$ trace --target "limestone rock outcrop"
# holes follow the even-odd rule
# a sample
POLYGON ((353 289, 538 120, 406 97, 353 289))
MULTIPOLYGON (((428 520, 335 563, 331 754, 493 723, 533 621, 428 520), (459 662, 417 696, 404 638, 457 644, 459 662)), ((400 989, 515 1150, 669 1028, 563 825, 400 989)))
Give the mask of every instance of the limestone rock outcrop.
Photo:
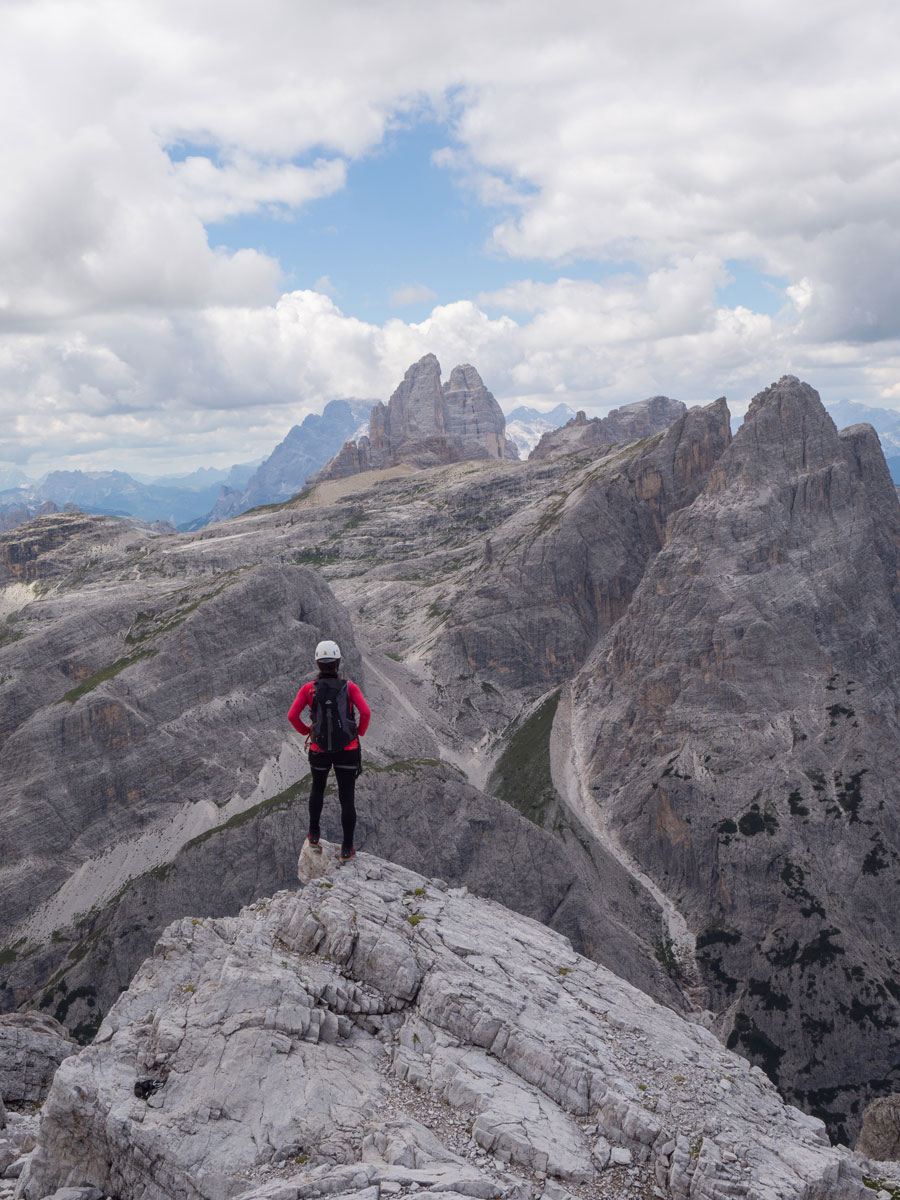
POLYGON ((59 1064, 78 1048, 62 1026, 52 1018, 39 1012, 30 1011, 22 1013, 8 1013, 0 1016, 0 1096, 8 1103, 41 1103, 46 1095, 59 1064))
POLYGON ((90 1186, 107 1194, 214 1200, 358 1195, 360 1200, 416 1188, 490 1200, 526 1200, 588 1185, 598 1198, 622 1195, 623 1184, 681 1199, 860 1200, 867 1192, 850 1153, 829 1146, 821 1123, 785 1105, 760 1071, 722 1048, 708 1030, 685 1021, 573 951, 565 938, 446 884, 363 855, 353 865, 251 906, 238 917, 174 923, 104 1021, 93 1044, 60 1066, 45 1106, 36 1148, 23 1171, 17 1194, 24 1200, 40 1200, 61 1185, 90 1186))
MULTIPOLYGON (((423 760, 408 759, 365 771, 357 783, 358 812, 357 845, 414 869, 427 861, 429 871, 546 924, 568 937, 578 950, 603 963, 663 1003, 683 1008, 679 990, 653 954, 663 929, 658 908, 615 861, 598 849, 589 855, 575 833, 560 837, 540 829, 500 800, 471 786, 455 768, 423 760), (534 863, 552 864, 552 869, 535 871, 534 863)), ((235 915, 245 904, 286 886, 293 878, 293 863, 307 831, 308 778, 303 777, 283 792, 190 841, 167 862, 136 877, 107 904, 55 930, 51 941, 0 967, 0 1008, 10 1008, 32 999, 74 1029, 91 1036, 168 924, 187 913, 199 918, 235 915)), ((329 797, 323 816, 323 834, 339 837, 339 808, 329 797)), ((378 691, 368 691, 378 718, 386 712, 378 691)))
POLYGON ((378 470, 404 462, 423 468, 470 459, 518 459, 518 449, 505 436, 505 418, 493 395, 488 391, 475 368, 467 364, 454 367, 448 380, 442 384, 440 364, 434 354, 428 354, 409 368, 387 405, 378 402, 371 410, 369 436, 345 444, 341 451, 311 479, 312 484, 369 470, 378 470))
POLYGON ((145 522, 130 518, 118 518, 67 512, 57 513, 54 506, 52 511, 0 535, 0 588, 13 583, 43 583, 69 575, 74 571, 82 570, 89 560, 95 562, 118 555, 128 546, 137 546, 159 532, 145 522))
POLYGON ((787 376, 754 398, 741 429, 713 467, 697 498, 668 518, 665 544, 650 563, 623 616, 594 653, 572 689, 574 740, 558 749, 584 781, 575 807, 610 835, 673 901, 694 932, 697 964, 724 1039, 760 1064, 794 1101, 827 1118, 835 1135, 852 1138, 867 1098, 896 1087, 900 1045, 900 959, 897 954, 900 837, 895 785, 900 771, 900 507, 874 431, 861 425, 838 433, 813 388, 787 376))
POLYGON ((871 1160, 895 1162, 900 1159, 900 1095, 894 1094, 877 1098, 868 1105, 863 1115, 862 1126, 856 1144, 857 1151, 871 1160))
POLYGON ((663 431, 687 410, 683 402, 663 396, 657 396, 645 400, 634 402, 613 410, 603 418, 587 418, 582 410, 564 425, 545 433, 530 454, 530 458, 541 460, 560 453, 568 454, 643 438, 663 431))

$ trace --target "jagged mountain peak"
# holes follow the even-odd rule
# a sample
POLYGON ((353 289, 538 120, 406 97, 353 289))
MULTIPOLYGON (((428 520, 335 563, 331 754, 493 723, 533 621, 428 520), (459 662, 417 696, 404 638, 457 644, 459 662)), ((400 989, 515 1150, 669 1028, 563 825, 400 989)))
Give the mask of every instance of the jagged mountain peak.
POLYGON ((792 375, 786 375, 753 397, 741 427, 736 433, 730 452, 721 467, 733 477, 741 476, 747 481, 786 475, 792 472, 811 472, 831 466, 843 459, 835 425, 814 388, 792 375))

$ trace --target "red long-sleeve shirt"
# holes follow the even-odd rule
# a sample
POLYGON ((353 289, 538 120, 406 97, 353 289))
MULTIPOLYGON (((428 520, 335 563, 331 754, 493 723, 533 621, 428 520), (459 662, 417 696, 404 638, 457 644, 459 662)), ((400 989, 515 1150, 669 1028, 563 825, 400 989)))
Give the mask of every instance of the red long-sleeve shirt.
MULTIPOLYGON (((304 736, 311 732, 311 726, 303 721, 300 716, 304 709, 309 709, 311 714, 311 706, 315 691, 314 681, 310 681, 302 686, 288 712, 288 720, 297 731, 304 736)), ((354 682, 348 680, 348 697, 350 704, 350 716, 354 708, 358 714, 357 723, 359 737, 364 735, 370 722, 371 712, 360 690, 354 682)), ((344 748, 349 750, 359 748, 359 740, 356 738, 344 748)), ((321 749, 312 741, 309 749, 316 750, 321 749)))

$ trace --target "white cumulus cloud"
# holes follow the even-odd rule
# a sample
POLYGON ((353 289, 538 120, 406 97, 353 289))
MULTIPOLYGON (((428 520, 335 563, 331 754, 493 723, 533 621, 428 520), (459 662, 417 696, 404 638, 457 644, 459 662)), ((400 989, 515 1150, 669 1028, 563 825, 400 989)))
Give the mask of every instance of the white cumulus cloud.
MULTIPOLYGON (((806 376, 827 395, 898 402, 900 276, 898 7, 891 1, 752 0, 638 0, 626 5, 534 0, 352 0, 333 6, 306 0, 152 0, 30 0, 0 7, 0 131, 5 151, 0 193, 0 455, 3 461, 163 464, 265 453, 293 422, 335 395, 387 396, 412 360, 433 349, 446 366, 471 360, 503 401, 562 399, 596 410, 659 391, 690 401, 726 392, 739 404, 786 369, 806 376), (464 298, 437 306, 424 321, 367 322, 337 307, 326 275, 313 291, 283 292, 283 264, 251 247, 230 252, 210 244, 206 223, 247 215, 301 218, 305 205, 343 189, 351 163, 379 147, 388 131, 425 113, 447 124, 447 147, 433 159, 492 217, 491 253, 521 263, 517 283, 485 290, 474 277, 464 298), (733 259, 785 281, 781 312, 719 301, 733 259), (573 265, 586 259, 600 265, 589 282, 573 265)), ((411 284, 393 294, 396 307, 435 299, 425 285, 411 284)))

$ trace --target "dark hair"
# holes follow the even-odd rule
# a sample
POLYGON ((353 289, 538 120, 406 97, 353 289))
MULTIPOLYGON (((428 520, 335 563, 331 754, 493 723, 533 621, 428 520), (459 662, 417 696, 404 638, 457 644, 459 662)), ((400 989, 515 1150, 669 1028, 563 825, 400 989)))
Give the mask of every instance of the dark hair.
POLYGON ((337 678, 339 674, 341 659, 328 661, 318 661, 316 665, 318 669, 318 679, 329 678, 337 678))

